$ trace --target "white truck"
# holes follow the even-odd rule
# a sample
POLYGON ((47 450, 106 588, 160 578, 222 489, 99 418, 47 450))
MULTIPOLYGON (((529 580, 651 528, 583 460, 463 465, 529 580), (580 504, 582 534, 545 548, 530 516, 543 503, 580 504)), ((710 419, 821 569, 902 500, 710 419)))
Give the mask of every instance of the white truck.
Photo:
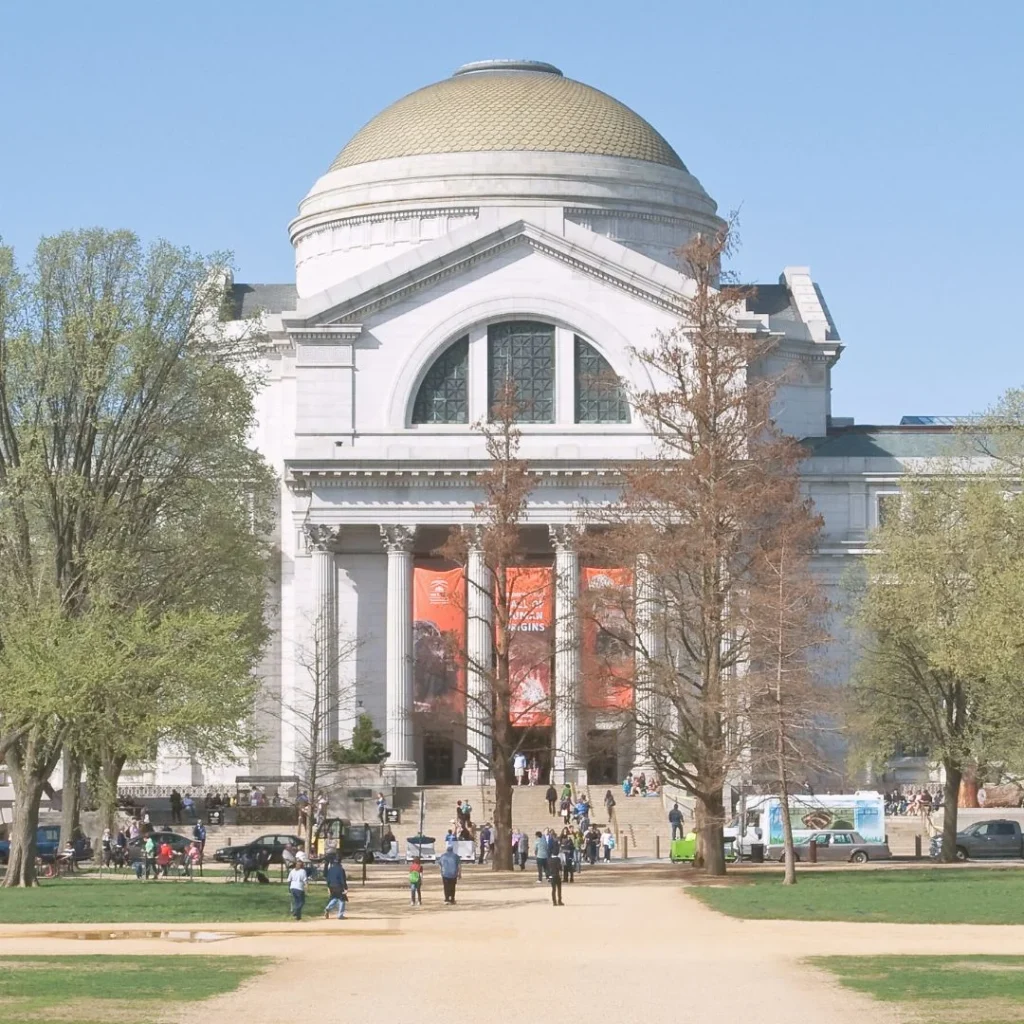
MULTIPOLYGON (((867 842, 885 842, 884 797, 875 791, 859 791, 853 794, 791 795, 789 801, 794 839, 806 838, 813 832, 831 829, 856 830, 867 842)), ((741 803, 740 814, 724 832, 727 837, 733 837, 738 856, 750 858, 752 844, 764 845, 766 858, 771 857, 783 844, 783 823, 781 801, 775 796, 748 796, 741 803)))

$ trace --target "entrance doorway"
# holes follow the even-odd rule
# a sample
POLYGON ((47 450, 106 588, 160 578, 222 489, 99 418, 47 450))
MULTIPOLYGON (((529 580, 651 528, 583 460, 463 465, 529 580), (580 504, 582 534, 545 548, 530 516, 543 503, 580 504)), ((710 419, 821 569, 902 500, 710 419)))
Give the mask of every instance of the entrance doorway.
POLYGON ((446 785, 453 783, 454 769, 454 745, 451 737, 428 732, 424 737, 423 746, 423 780, 425 785, 446 785))
POLYGON ((587 774, 588 784, 614 784, 618 782, 618 729, 593 729, 588 734, 588 751, 587 774))
POLYGON ((526 755, 528 767, 535 759, 539 769, 538 783, 546 786, 550 780, 551 762, 552 728, 541 726, 522 728, 513 728, 513 732, 517 751, 526 755))

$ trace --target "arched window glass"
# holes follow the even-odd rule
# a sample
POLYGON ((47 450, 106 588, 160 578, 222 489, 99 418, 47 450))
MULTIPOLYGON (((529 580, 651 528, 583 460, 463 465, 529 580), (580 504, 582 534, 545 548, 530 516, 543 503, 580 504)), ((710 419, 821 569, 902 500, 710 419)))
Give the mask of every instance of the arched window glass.
POLYGON ((580 337, 575 336, 575 420, 579 423, 630 423, 630 410, 621 382, 605 358, 592 346, 580 337))
POLYGON ((488 405, 491 409, 503 396, 506 385, 511 380, 515 389, 515 400, 519 407, 518 419, 523 422, 549 423, 554 421, 555 353, 555 330, 551 324, 528 321, 518 321, 494 324, 488 327, 488 405))
POLYGON ((441 423, 468 423, 468 336, 456 340, 437 358, 422 381, 415 399, 412 422, 416 424, 441 423))

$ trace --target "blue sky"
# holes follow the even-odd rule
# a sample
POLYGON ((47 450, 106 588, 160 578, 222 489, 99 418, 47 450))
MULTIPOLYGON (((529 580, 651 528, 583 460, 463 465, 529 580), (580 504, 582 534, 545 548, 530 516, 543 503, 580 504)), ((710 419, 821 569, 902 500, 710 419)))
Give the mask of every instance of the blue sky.
POLYGON ((40 235, 79 226, 127 227, 205 251, 233 250, 241 281, 286 281, 293 278, 286 228, 299 200, 354 131, 389 102, 471 60, 499 56, 541 59, 633 106, 665 135, 725 212, 740 207, 742 243, 736 266, 746 279, 773 282, 785 264, 810 264, 848 346, 834 376, 834 412, 865 422, 894 422, 904 413, 966 413, 985 407, 1006 387, 1024 384, 1019 318, 1024 244, 1024 3, 1012 0, 971 4, 906 0, 731 2, 551 2, 284 2, 72 3, 5 4, 0 16, 0 83, 6 111, 0 138, 0 234, 26 258, 40 235))

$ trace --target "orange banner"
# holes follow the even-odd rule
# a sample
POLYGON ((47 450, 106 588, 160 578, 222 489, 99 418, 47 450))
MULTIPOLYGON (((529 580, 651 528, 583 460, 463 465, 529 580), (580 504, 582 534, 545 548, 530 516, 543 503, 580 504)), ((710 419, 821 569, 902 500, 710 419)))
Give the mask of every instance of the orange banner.
POLYGON ((552 722, 551 691, 551 666, 553 631, 553 614, 552 571, 550 567, 513 567, 508 570, 511 692, 510 717, 513 725, 519 727, 551 726, 552 722))
POLYGON ((633 656, 632 609, 633 573, 628 569, 612 569, 585 567, 583 571, 584 604, 581 659, 582 663, 584 701, 588 707, 599 710, 626 710, 632 706, 634 662, 633 656))
POLYGON ((463 654, 466 642, 465 577, 461 567, 447 571, 417 567, 414 571, 413 627, 414 659, 414 710, 418 712, 437 712, 463 717, 465 708, 465 668, 463 654))

